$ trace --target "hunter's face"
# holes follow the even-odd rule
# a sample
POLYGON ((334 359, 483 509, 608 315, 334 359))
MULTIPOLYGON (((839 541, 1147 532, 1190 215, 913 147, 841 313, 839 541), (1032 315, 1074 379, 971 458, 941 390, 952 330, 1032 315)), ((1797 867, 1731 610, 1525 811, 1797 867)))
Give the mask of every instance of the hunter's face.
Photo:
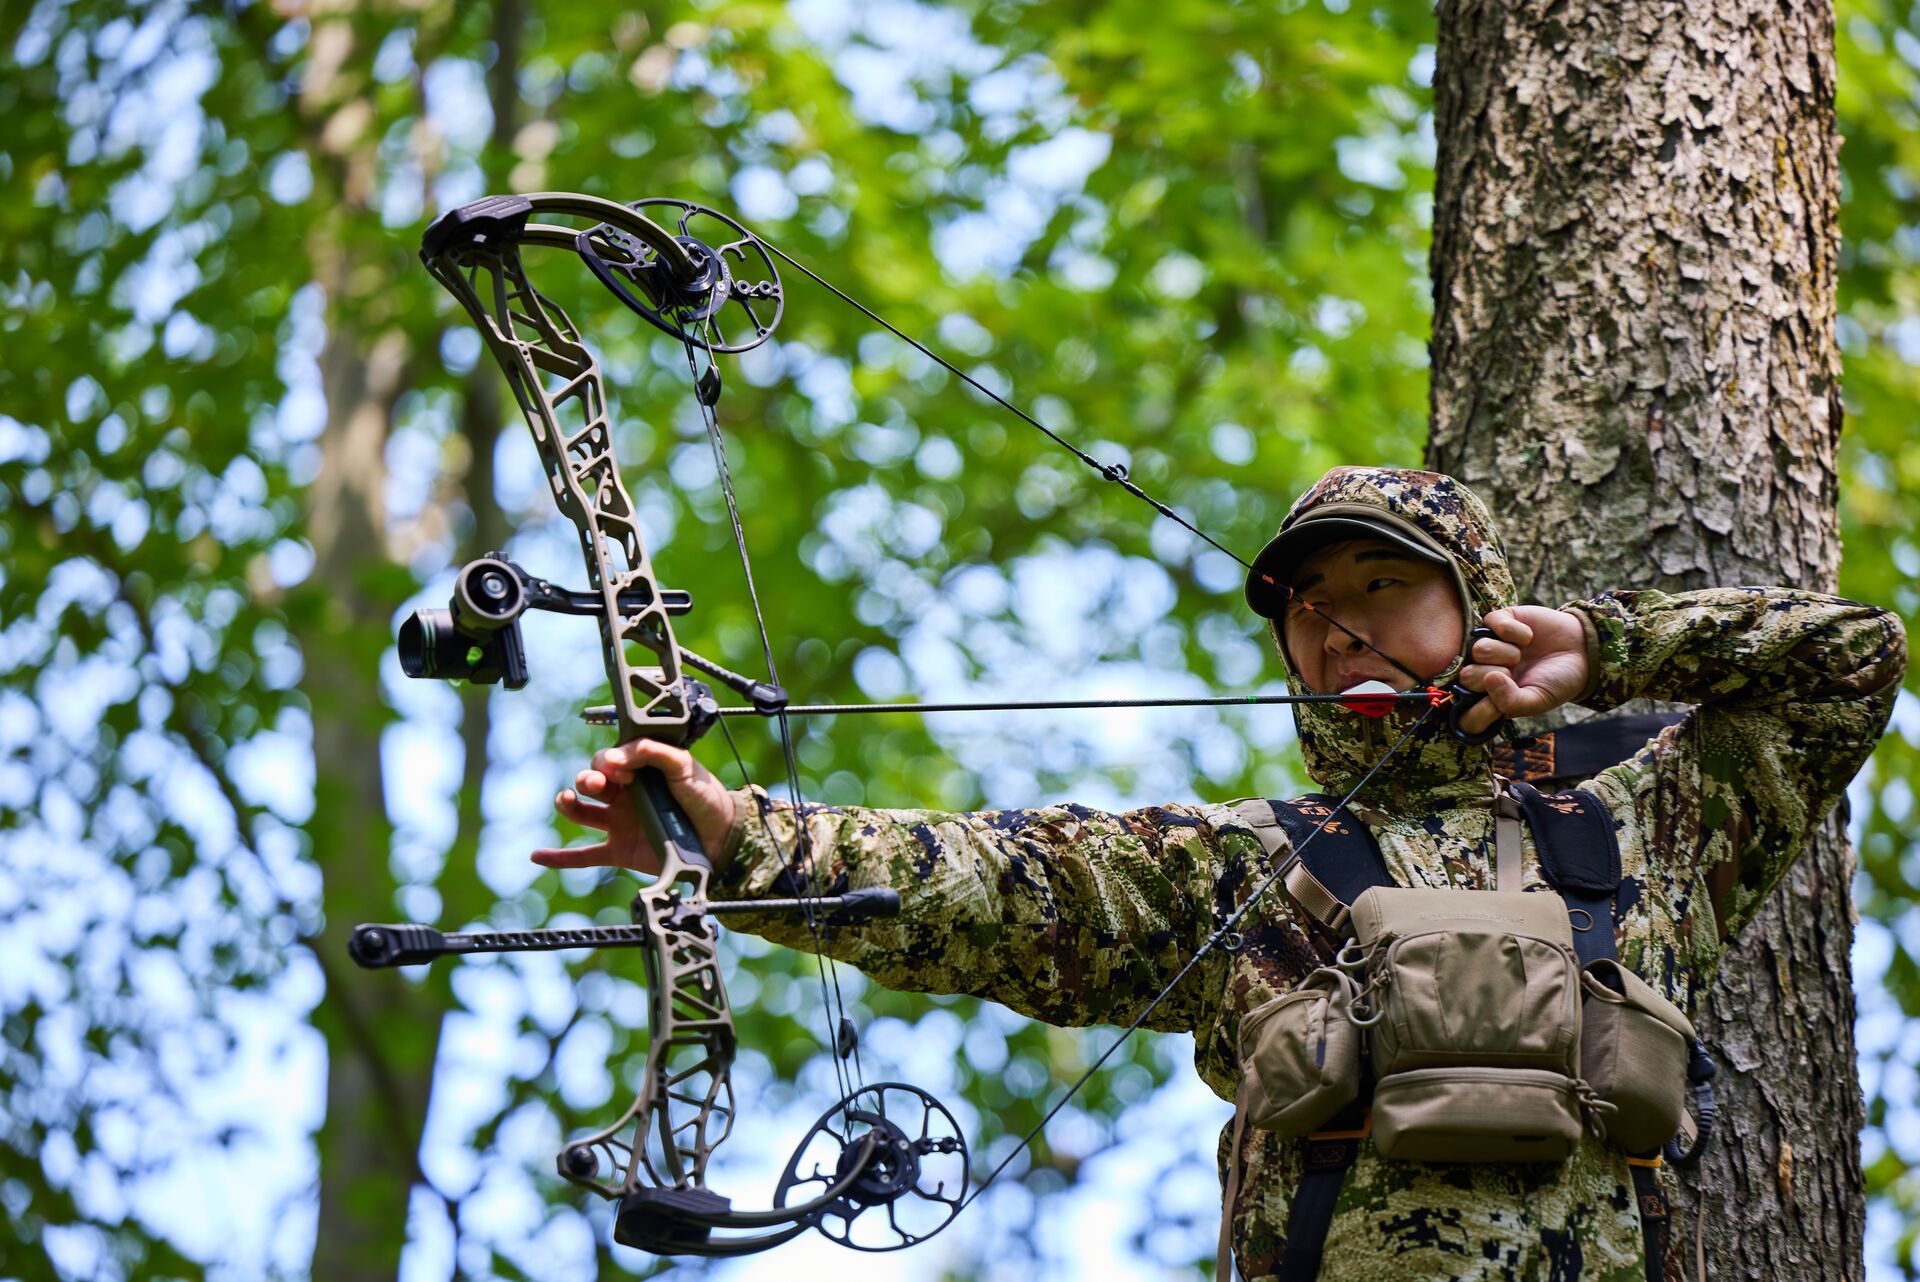
POLYGON ((1464 609, 1454 577, 1447 568, 1416 557, 1383 540, 1361 539, 1327 546, 1302 562, 1293 579, 1295 597, 1287 606, 1281 628, 1287 652, 1312 693, 1336 693, 1368 680, 1380 680, 1397 690, 1411 689, 1416 683, 1353 637, 1325 622, 1329 616, 1415 673, 1438 677, 1459 657, 1464 635, 1464 609))

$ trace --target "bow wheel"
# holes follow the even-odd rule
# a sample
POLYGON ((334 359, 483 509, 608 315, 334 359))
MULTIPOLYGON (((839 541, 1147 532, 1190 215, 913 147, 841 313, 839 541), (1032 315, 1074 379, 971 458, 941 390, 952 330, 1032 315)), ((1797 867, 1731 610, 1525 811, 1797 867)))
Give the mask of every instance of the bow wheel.
POLYGON ((607 222, 579 234, 575 247, 595 276, 625 305, 668 334, 714 353, 742 353, 760 345, 773 333, 784 311, 784 293, 773 259, 759 238, 729 217, 702 206, 675 199, 659 198, 636 201, 629 208, 670 232, 693 269, 677 280, 657 245, 607 222), (645 296, 637 296, 631 287, 637 285, 645 296))
POLYGON ((946 1107, 926 1092, 909 1084, 888 1082, 869 1085, 845 1097, 814 1124, 795 1151, 775 1190, 775 1207, 808 1200, 852 1177, 852 1183, 816 1213, 815 1227, 828 1238, 858 1250, 881 1252, 909 1247, 943 1229, 963 1206, 967 1185, 968 1152, 958 1124, 946 1107))

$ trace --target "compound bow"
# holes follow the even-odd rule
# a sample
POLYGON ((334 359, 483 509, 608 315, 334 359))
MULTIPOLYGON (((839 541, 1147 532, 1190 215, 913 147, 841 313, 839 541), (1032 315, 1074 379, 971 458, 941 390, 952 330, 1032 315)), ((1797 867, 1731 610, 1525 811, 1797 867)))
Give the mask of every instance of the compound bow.
MULTIPOLYGON (((1374 650, 1415 682, 1413 690, 1352 694, 957 705, 817 705, 790 709, 761 613, 714 406, 722 388, 715 355, 746 352, 772 336, 786 302, 775 258, 793 266, 1076 455, 1085 464, 1245 566, 1246 562, 1134 484, 1123 466, 1103 464, 725 215, 684 201, 654 198, 628 206, 581 194, 488 197, 442 215, 425 231, 421 259, 470 314, 524 411, 560 510, 577 525, 589 587, 561 589, 492 552, 462 568, 448 610, 419 610, 402 626, 399 649, 407 675, 525 686, 528 676, 518 619, 529 608, 592 616, 599 622, 612 705, 588 710, 588 720, 616 726, 620 742, 649 737, 684 746, 731 714, 776 719, 794 807, 801 806, 789 714, 862 711, 1338 701, 1373 716, 1408 700, 1425 711, 1355 788, 1355 793, 1444 706, 1454 722, 1472 697, 1458 686, 1442 689, 1374 650), (616 460, 599 362, 564 312, 530 284, 519 255, 527 244, 573 251, 623 304, 684 345, 760 630, 768 678, 755 681, 680 647, 670 620, 692 609, 691 595, 659 585, 616 460), (736 692, 749 706, 724 708, 689 668, 736 692), (538 214, 586 220, 584 229, 529 220, 538 214)), ((706 898, 712 862, 660 773, 646 769, 627 794, 663 866, 631 902, 633 925, 453 934, 414 924, 358 926, 349 949, 363 967, 404 966, 451 954, 620 946, 645 948, 651 1019, 645 1073, 636 1099, 611 1126, 565 1144, 556 1161, 563 1178, 617 1203, 614 1240, 660 1255, 742 1256, 780 1244, 811 1228, 858 1250, 895 1251, 936 1234, 991 1183, 1213 947, 1234 947, 1238 923, 1313 840, 1272 871, 1013 1150, 968 1194, 968 1148, 952 1113, 929 1093, 901 1082, 864 1083, 856 1033, 824 960, 819 963, 843 1097, 808 1130, 781 1174, 769 1210, 741 1211, 707 1185, 708 1162, 736 1118, 730 1071, 737 1043, 717 950, 716 918, 739 912, 798 914, 823 959, 832 927, 899 912, 898 892, 878 888, 831 896, 818 894, 806 824, 799 821, 790 866, 798 895, 730 903, 706 898)))

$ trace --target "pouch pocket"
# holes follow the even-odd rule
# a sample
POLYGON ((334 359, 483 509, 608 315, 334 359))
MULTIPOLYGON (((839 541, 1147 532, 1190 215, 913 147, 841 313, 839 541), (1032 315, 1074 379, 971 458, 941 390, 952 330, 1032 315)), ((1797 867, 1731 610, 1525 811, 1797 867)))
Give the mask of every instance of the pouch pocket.
POLYGON ((1376 1084, 1372 1115, 1372 1137, 1379 1152, 1390 1159, 1436 1162, 1541 1162, 1565 1160, 1583 1134, 1580 1101, 1572 1081, 1564 1074, 1543 1070, 1460 1067, 1408 1071, 1383 1078, 1376 1084))
POLYGON ((1259 1006, 1243 1018, 1238 1039, 1242 1078, 1241 1091, 1250 1123, 1288 1138, 1304 1135, 1321 1126, 1357 1097, 1360 1085, 1359 1032, 1347 1018, 1356 989, 1350 977, 1333 968, 1315 970, 1296 990, 1259 1006))
POLYGON ((1688 1050, 1694 1030, 1682 1012, 1634 974, 1611 960, 1596 960, 1583 969, 1582 1076, 1597 1097, 1615 1107, 1605 1120, 1607 1138, 1630 1153, 1643 1153, 1657 1148, 1679 1131, 1687 1087, 1688 1050))
POLYGON ((1579 1064, 1580 976, 1572 949, 1552 942, 1496 930, 1454 930, 1407 935, 1392 941, 1371 971, 1366 1003, 1378 1005, 1384 1017, 1373 1030, 1372 1054, 1375 1072, 1381 1077, 1409 1070, 1474 1065, 1551 1070, 1570 1077, 1579 1064))

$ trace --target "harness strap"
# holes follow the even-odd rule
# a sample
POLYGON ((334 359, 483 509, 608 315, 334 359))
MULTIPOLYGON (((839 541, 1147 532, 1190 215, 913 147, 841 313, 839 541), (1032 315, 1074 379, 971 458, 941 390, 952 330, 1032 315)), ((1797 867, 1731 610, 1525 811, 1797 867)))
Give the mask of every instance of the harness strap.
MULTIPOLYGON (((1623 870, 1612 819, 1596 795, 1580 789, 1546 796, 1524 781, 1502 782, 1495 796, 1495 881, 1497 890, 1521 890, 1523 864, 1519 824, 1527 823, 1544 876, 1568 905, 1579 963, 1617 959, 1615 914, 1623 870)), ((1369 887, 1394 885, 1371 829, 1323 794, 1312 794, 1297 801, 1242 801, 1234 810, 1256 833, 1270 859, 1281 852, 1281 833, 1296 852, 1317 829, 1321 834, 1282 877, 1295 901, 1325 927, 1343 934, 1350 918, 1349 905, 1369 887)), ((1278 1282, 1316 1282, 1337 1200, 1368 1130, 1368 1092, 1307 1141, 1302 1176, 1290 1206, 1278 1282)), ((1628 1158, 1642 1225, 1646 1282, 1663 1282, 1671 1213, 1657 1176, 1660 1158, 1628 1158)), ((1242 1168, 1245 1115, 1243 1100, 1237 1100, 1216 1277, 1231 1282, 1231 1238, 1242 1168)))
POLYGON ((1357 1101, 1331 1120, 1324 1131, 1312 1133, 1306 1138, 1302 1175, 1290 1205, 1286 1230, 1286 1243, 1276 1274, 1278 1282, 1316 1282, 1321 1267, 1325 1243, 1339 1198, 1362 1142, 1371 1126, 1363 1106, 1357 1101))
POLYGON ((1234 804, 1235 814, 1253 830, 1270 860, 1280 855, 1284 845, 1291 861, 1281 879, 1292 898, 1316 920, 1337 936, 1345 933, 1350 914, 1348 906, 1369 886, 1393 886, 1372 831, 1348 811, 1334 809, 1334 799, 1323 794, 1310 794, 1296 801, 1247 800, 1234 804), (1304 858, 1291 857, 1304 848, 1304 858))
MULTIPOLYGON (((1575 954, 1583 967, 1597 960, 1617 961, 1616 915, 1623 868, 1611 816, 1595 794, 1579 789, 1547 795, 1523 781, 1507 785, 1531 829, 1543 874, 1566 902, 1574 932, 1575 954)), ((1656 1155, 1627 1157, 1642 1228, 1645 1277, 1648 1282, 1663 1282, 1670 1234, 1670 1207, 1657 1173, 1662 1160, 1656 1155)), ((1683 1111, 1683 1127, 1693 1119, 1683 1111)))
POLYGON ((1232 1135, 1228 1160, 1228 1171, 1216 1259, 1216 1282, 1232 1282, 1232 1227, 1238 1199, 1243 1163, 1242 1147, 1247 1114, 1246 1090, 1243 1082, 1237 1093, 1232 1135))
MULTIPOLYGON (((1281 879, 1297 903, 1337 936, 1345 933, 1349 917, 1348 904, 1371 885, 1394 885, 1371 829, 1322 793, 1293 801, 1248 800, 1234 804, 1235 814, 1253 830, 1270 860, 1306 848, 1305 858, 1295 858, 1281 879)), ((1278 1276, 1281 1282, 1312 1282, 1317 1277, 1321 1256, 1338 1197, 1370 1123, 1365 1110, 1371 1096, 1370 1084, 1357 1101, 1329 1122, 1326 1130, 1308 1136, 1306 1167, 1288 1214, 1287 1241, 1278 1276)), ((1217 1258, 1216 1279, 1232 1282, 1232 1228, 1244 1165, 1245 1089, 1237 1095, 1217 1258)))
POLYGON ((1282 880, 1288 892, 1298 904, 1323 924, 1336 933, 1344 933, 1350 920, 1350 908, 1319 880, 1303 861, 1295 861, 1283 876, 1282 880))
POLYGON ((1646 1282, 1666 1282, 1665 1260, 1670 1237, 1671 1214, 1669 1202, 1658 1178, 1659 1158, 1645 1159, 1629 1157, 1628 1161, 1635 1192, 1643 1234, 1644 1275, 1646 1282))
POLYGON ((1633 756, 1664 729, 1683 721, 1683 713, 1610 715, 1511 741, 1492 742, 1493 767, 1499 775, 1544 786, 1590 777, 1633 756))
POLYGON ((1520 827, 1522 814, 1520 806, 1496 776, 1496 790, 1494 802, 1496 859, 1495 890, 1503 892, 1519 892, 1522 888, 1522 857, 1520 827))
POLYGON ((1582 789, 1546 795, 1524 782, 1515 781, 1507 785, 1529 825, 1544 877, 1566 901, 1574 933, 1575 952, 1582 967, 1596 960, 1617 960, 1615 933, 1618 893, 1622 879, 1621 857, 1611 817, 1595 795, 1582 789))
POLYGON ((1294 850, 1306 849, 1300 864, 1331 899, 1337 911, 1321 912, 1316 906, 1300 901, 1316 918, 1339 933, 1344 933, 1348 908, 1367 888, 1395 885, 1371 829, 1348 810, 1334 808, 1337 799, 1323 794, 1310 794, 1293 802, 1271 801, 1252 803, 1266 808, 1288 838, 1294 850))

